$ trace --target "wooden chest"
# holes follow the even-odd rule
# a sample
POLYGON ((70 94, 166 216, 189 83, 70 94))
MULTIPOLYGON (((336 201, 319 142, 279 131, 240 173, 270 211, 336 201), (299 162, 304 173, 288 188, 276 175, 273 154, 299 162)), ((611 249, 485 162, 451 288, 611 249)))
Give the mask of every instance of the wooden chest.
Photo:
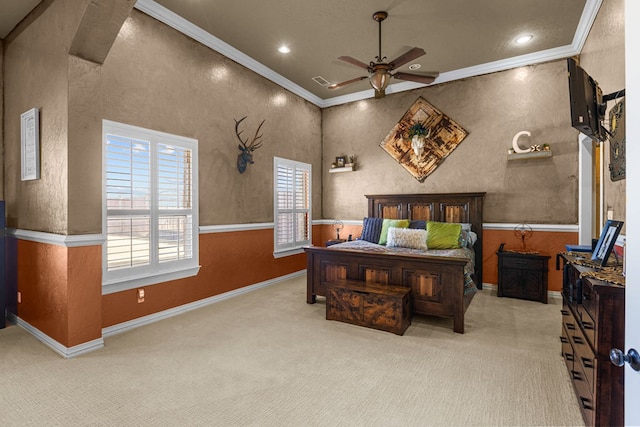
POLYGON ((369 283, 351 280, 339 280, 327 284, 326 305, 326 319, 339 321, 395 333, 402 336, 411 322, 411 312, 410 289, 406 287, 369 283))

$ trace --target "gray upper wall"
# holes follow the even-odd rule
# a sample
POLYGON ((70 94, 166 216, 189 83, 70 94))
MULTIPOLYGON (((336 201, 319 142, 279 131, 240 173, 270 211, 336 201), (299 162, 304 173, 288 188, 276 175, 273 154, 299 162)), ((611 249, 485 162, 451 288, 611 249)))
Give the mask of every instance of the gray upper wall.
POLYGON ((92 234, 102 232, 102 120, 106 119, 199 139, 199 179, 200 225, 209 225, 273 221, 273 156, 311 163, 313 170, 313 217, 321 217, 321 116, 319 108, 139 11, 133 10, 120 31, 102 66, 67 54, 85 8, 79 7, 78 0, 57 0, 6 46, 4 82, 11 90, 5 92, 5 191, 9 227, 63 234, 92 234), (41 128, 42 178, 36 181, 20 182, 20 144, 19 114, 34 106, 40 108, 41 128), (236 157, 239 152, 234 120, 248 115, 243 136, 252 134, 263 118, 264 146, 254 153, 254 162, 242 176, 236 168, 236 157))
MULTIPOLYGON (((320 109, 144 14, 134 9, 122 28, 102 67, 67 55, 83 10, 76 0, 56 0, 12 40, 3 42, 2 65, 4 170, 3 183, 9 227, 65 234, 101 233, 101 123, 103 118, 196 138, 200 141, 200 221, 202 225, 272 221, 272 157, 281 156, 313 164, 313 218, 358 219, 366 215, 365 194, 470 191, 487 191, 485 222, 577 223, 577 132, 570 127, 567 82, 563 60, 486 75, 326 109, 320 109), (422 184, 418 182, 379 147, 379 143, 420 95, 467 130, 470 134, 422 184), (38 181, 20 182, 19 115, 33 106, 41 109, 42 178, 38 181), (233 119, 248 115, 249 133, 265 118, 265 142, 244 176, 235 170, 236 144, 233 119), (554 157, 540 160, 506 161, 512 137, 520 130, 532 131, 531 143, 550 143, 554 157), (329 175, 329 167, 336 155, 357 155, 357 172, 329 175)), ((617 90, 624 82, 623 0, 605 1, 583 51, 583 64, 607 91, 617 90)), ((606 182, 605 204, 613 206, 615 212, 624 212, 624 181, 616 183, 606 182)))
MULTIPOLYGON (((598 82, 604 94, 612 93, 624 88, 625 84, 625 69, 624 0, 607 0, 603 2, 580 56, 580 63, 587 73, 598 82)), ((603 144, 604 174, 603 178, 604 188, 604 209, 612 211, 614 219, 626 221, 626 180, 611 181, 608 166, 610 162, 610 143, 606 140, 603 144)), ((608 104, 609 110, 615 103, 611 100, 608 104)), ((608 122, 605 127, 609 128, 608 122)))
POLYGON ((463 192, 486 192, 484 222, 577 224, 578 132, 571 127, 566 62, 562 60, 529 66, 391 95, 379 100, 373 99, 330 108, 323 110, 323 218, 360 219, 367 214, 366 194, 463 192), (443 113, 463 127, 469 134, 462 142, 423 183, 419 182, 378 145, 420 95, 443 113), (507 153, 515 134, 523 130, 531 131, 531 138, 522 137, 521 145, 549 143, 554 156, 545 159, 507 161, 507 153), (357 158, 357 172, 330 174, 328 170, 335 156, 354 154, 357 158))

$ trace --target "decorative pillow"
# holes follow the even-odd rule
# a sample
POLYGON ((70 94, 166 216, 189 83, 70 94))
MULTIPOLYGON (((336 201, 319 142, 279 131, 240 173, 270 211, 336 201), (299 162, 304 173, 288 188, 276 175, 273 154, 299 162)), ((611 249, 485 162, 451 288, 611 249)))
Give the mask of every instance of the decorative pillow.
POLYGON ((383 219, 381 218, 365 217, 363 220, 363 226, 362 233, 360 239, 373 243, 378 244, 383 223, 383 219))
POLYGON ((477 241, 478 237, 477 233, 473 232, 474 231, 469 231, 468 243, 468 247, 471 248, 474 246, 477 241))
POLYGON ((426 221, 424 220, 411 220, 408 228, 413 229, 421 229, 426 230, 426 221))
POLYGON ((460 223, 461 227, 462 227, 459 239, 460 243, 460 247, 465 247, 472 248, 477 240, 477 234, 471 231, 471 223, 460 223))
POLYGON ((400 220, 384 219, 383 222, 379 240, 378 243, 381 245, 386 245, 387 241, 387 237, 388 229, 392 227, 397 228, 408 228, 410 220, 400 220))
POLYGON ((427 224, 427 245, 429 249, 448 249, 459 248, 460 244, 459 240, 462 227, 460 223, 446 223, 429 221, 427 224))
POLYGON ((427 250, 426 239, 427 241, 427 233, 426 229, 396 228, 392 227, 388 229, 387 240, 387 247, 402 247, 407 248, 427 250))

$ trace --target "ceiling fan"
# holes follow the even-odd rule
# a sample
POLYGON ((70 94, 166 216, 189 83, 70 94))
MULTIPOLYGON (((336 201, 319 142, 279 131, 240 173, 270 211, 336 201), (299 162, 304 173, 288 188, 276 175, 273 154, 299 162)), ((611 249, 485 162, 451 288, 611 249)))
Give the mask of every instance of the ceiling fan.
POLYGON ((370 62, 368 65, 350 56, 340 56, 338 59, 367 70, 369 74, 368 76, 363 76, 328 86, 329 89, 337 89, 345 86, 368 78, 372 87, 375 91, 375 98, 381 98, 385 96, 385 90, 391 78, 429 84, 434 81, 439 73, 430 73, 426 75, 413 74, 402 72, 390 73, 394 70, 427 53, 421 48, 415 47, 394 60, 389 62, 384 62, 387 58, 382 56, 381 49, 382 38, 381 33, 381 24, 388 16, 387 12, 383 11, 379 11, 374 13, 372 17, 379 25, 379 53, 374 62, 370 62))

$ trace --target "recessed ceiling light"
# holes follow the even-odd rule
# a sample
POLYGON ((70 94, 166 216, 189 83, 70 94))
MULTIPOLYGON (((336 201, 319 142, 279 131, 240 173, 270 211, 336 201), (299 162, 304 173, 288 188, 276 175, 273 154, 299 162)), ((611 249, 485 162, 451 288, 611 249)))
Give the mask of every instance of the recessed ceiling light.
POLYGON ((408 68, 411 70, 416 70, 420 68, 421 68, 421 64, 415 63, 413 64, 411 64, 408 68))
POLYGON ((515 41, 515 43, 520 45, 525 44, 529 42, 533 39, 533 36, 531 35, 525 35, 518 37, 515 41))
POLYGON ((278 49, 279 52, 285 54, 290 53, 290 49, 289 47, 285 45, 281 45, 278 49))

